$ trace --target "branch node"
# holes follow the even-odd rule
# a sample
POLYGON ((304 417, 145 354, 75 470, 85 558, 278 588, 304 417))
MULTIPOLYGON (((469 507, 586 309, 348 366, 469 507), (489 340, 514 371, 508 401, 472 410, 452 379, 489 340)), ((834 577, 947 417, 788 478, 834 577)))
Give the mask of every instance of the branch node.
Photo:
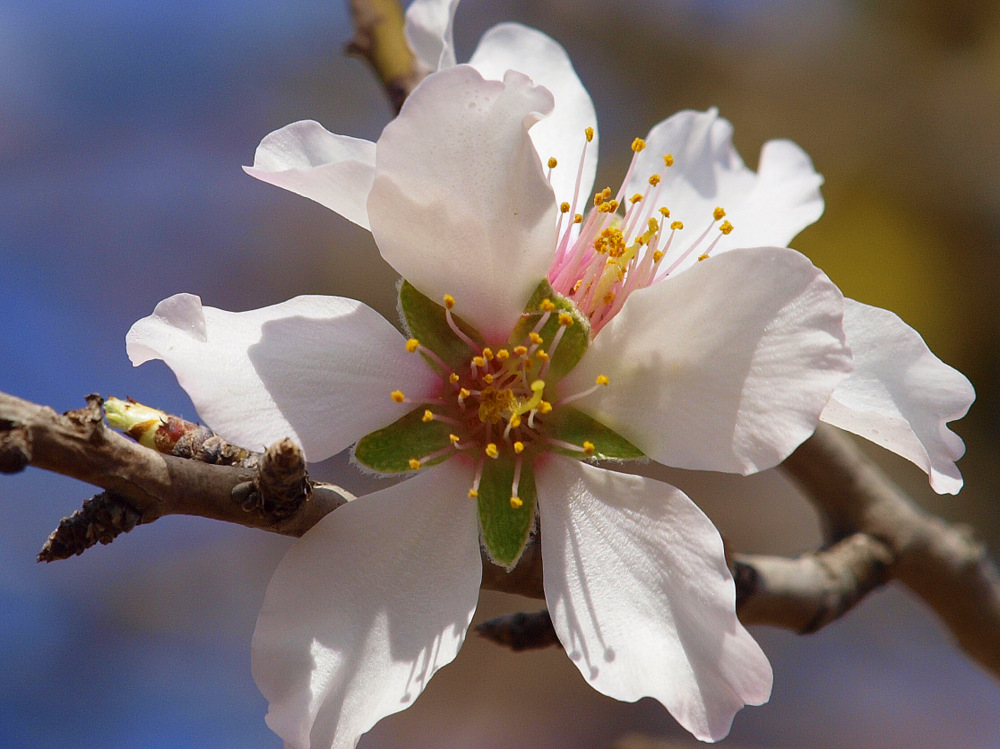
POLYGON ((81 508, 68 517, 62 519, 58 527, 48 538, 37 557, 39 562, 50 562, 81 554, 87 549, 97 544, 109 544, 120 534, 131 530, 142 521, 141 513, 124 498, 109 491, 105 491, 84 502, 81 508))
POLYGON ((312 488, 308 478, 304 456, 300 447, 287 437, 268 447, 259 460, 253 481, 237 484, 233 489, 233 498, 248 512, 257 510, 276 522, 292 516, 310 496, 312 488))

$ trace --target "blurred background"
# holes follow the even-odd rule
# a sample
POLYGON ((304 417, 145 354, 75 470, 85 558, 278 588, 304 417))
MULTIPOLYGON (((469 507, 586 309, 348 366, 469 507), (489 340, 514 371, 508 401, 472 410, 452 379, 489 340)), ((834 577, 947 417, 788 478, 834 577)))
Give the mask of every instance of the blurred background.
MULTIPOLYGON (((242 311, 308 292, 353 296, 395 317, 394 278, 366 233, 319 206, 242 174, 262 136, 291 121, 313 117, 335 132, 376 140, 392 112, 365 65, 341 53, 351 33, 345 5, 335 0, 175 0, 167 2, 5 0, 0 6, 0 390, 65 410, 81 406, 88 392, 133 398, 194 420, 196 412, 165 366, 157 362, 133 371, 122 344, 130 324, 171 293, 191 291, 213 306, 242 311)), ((597 107, 603 153, 597 186, 620 182, 633 138, 678 109, 717 106, 736 126, 736 144, 751 167, 765 139, 786 136, 803 145, 826 178, 826 215, 794 241, 853 298, 893 309, 922 333, 934 352, 969 375, 979 393, 973 412, 956 426, 969 448, 960 466, 968 484, 958 497, 936 497, 916 467, 885 453, 872 453, 928 509, 972 527, 996 554, 1000 547, 998 444, 1000 353, 1000 5, 990 0, 879 2, 872 0, 464 0, 455 25, 460 60, 467 59, 483 30, 511 19, 541 28, 566 46, 597 107)), ((0 480, 0 746, 15 748, 280 747, 264 723, 265 705, 250 676, 249 642, 263 590, 289 539, 194 518, 166 518, 74 559, 43 566, 33 560, 50 531, 96 490, 31 468, 0 480)), ((755 629, 776 671, 771 704, 741 711, 725 747, 893 747, 973 749, 1000 747, 1000 685, 964 658, 932 615, 904 590, 889 588, 870 596, 854 612, 814 636, 755 629)), ((383 721, 361 742, 363 747, 647 747, 639 734, 694 745, 656 703, 619 704, 590 690, 561 650, 513 655, 472 636, 456 662, 441 672, 411 710, 383 721)), ((699 501, 737 550, 793 554, 814 549, 819 527, 807 504, 776 470, 751 478, 655 471, 699 501)), ((317 466, 313 474, 360 492, 371 486, 340 457, 317 466)), ((484 593, 479 618, 539 603, 484 593)))

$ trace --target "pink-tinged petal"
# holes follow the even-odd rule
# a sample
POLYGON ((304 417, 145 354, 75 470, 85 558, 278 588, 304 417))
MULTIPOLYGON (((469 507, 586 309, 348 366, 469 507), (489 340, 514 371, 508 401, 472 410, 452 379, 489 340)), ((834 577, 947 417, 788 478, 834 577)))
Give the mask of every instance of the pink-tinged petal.
MULTIPOLYGON (((732 143, 733 126, 713 109, 706 112, 682 111, 656 125, 650 132, 629 184, 628 194, 645 191, 650 173, 661 174, 662 180, 658 203, 670 208, 672 219, 683 221, 686 228, 678 240, 694 239, 712 223, 714 208, 722 207, 735 228, 730 235, 720 236, 714 254, 737 248, 760 246, 787 246, 793 237, 823 214, 823 200, 819 191, 823 178, 816 173, 808 156, 793 142, 782 140, 770 141, 762 148, 758 174, 747 168, 732 143), (673 167, 665 168, 662 156, 669 153, 674 157, 673 167)), ((680 267, 692 266, 698 252, 680 267)))
POLYGON ((501 80, 507 70, 512 69, 528 75, 536 84, 544 86, 552 92, 555 102, 554 113, 531 128, 530 135, 542 162, 547 164, 549 157, 556 157, 558 164, 551 174, 551 183, 558 201, 572 202, 577 182, 581 155, 586 144, 585 129, 591 126, 595 131, 594 139, 588 146, 582 174, 580 194, 585 206, 590 196, 597 167, 598 147, 596 131, 596 113, 590 96, 578 77, 564 48, 542 32, 515 23, 505 23, 494 27, 484 34, 469 63, 488 79, 501 80))
POLYGON ((365 140, 330 133, 315 121, 299 121, 273 132, 264 138, 255 152, 254 165, 243 169, 251 176, 313 200, 366 229, 370 229, 366 209, 367 198, 374 178, 375 162, 375 144, 365 140))
POLYGON ((938 493, 957 494, 964 482, 954 462, 964 454, 965 446, 961 439, 947 427, 947 422, 964 417, 975 398, 974 388, 966 377, 937 358, 929 349, 920 335, 892 312, 845 299, 844 328, 854 355, 855 369, 851 376, 839 384, 821 416, 823 421, 864 437, 911 461, 929 474, 931 487, 938 493))
POLYGON ((747 704, 758 705, 769 700, 773 673, 765 655, 735 616, 735 586, 725 561, 722 539, 710 521, 687 496, 672 486, 647 478, 612 472, 565 458, 553 457, 537 473, 545 597, 559 639, 587 682, 602 693, 627 702, 650 696, 662 703, 683 727, 702 740, 713 741, 728 735, 735 713, 747 704))
POLYGON ((471 473, 450 462, 390 488, 362 497, 328 515, 293 545, 279 565, 267 589, 252 643, 252 672, 260 690, 269 701, 268 726, 284 740, 286 749, 352 749, 361 736, 385 716, 404 710, 416 699, 436 671, 453 660, 462 644, 477 605, 482 572, 475 503, 466 497, 471 473))
POLYGON ((650 457, 669 466, 749 474, 777 465, 813 432, 832 391, 852 369, 851 354, 844 342, 842 296, 829 279, 801 254, 783 248, 754 248, 712 257, 685 272, 630 295, 622 310, 596 337, 578 366, 559 385, 559 398, 587 390, 601 373, 609 377, 611 383, 573 404, 628 439, 650 457))
POLYGON ((237 313, 202 306, 200 297, 180 293, 157 304, 153 314, 134 323, 126 338, 128 356, 136 366, 152 359, 161 359, 171 368, 206 423, 226 439, 253 450, 288 436, 301 445, 309 461, 321 460, 343 450, 364 435, 395 421, 415 406, 395 403, 389 394, 399 388, 412 400, 432 395, 438 380, 418 357, 405 351, 405 338, 374 310, 352 299, 305 295, 270 307, 237 313))
POLYGON ((424 67, 431 72, 455 66, 456 62, 453 39, 453 21, 459 0, 414 0, 406 10, 404 31, 411 49, 424 67))
POLYGON ((551 263, 555 244, 556 204, 527 129, 552 109, 552 95, 520 73, 508 72, 503 81, 487 81, 473 68, 463 65, 430 76, 408 97, 399 116, 386 127, 377 145, 376 178, 367 204, 373 235, 385 259, 421 292, 437 302, 450 293, 456 300, 455 312, 477 327, 490 343, 503 343, 551 263))

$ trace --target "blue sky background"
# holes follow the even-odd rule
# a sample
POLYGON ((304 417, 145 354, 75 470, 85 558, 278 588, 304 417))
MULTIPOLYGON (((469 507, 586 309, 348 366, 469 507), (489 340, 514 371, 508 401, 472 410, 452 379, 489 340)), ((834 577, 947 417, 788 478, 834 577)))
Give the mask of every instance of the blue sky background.
MULTIPOLYGON (((81 406, 88 392, 131 397, 191 419, 197 415, 167 369, 158 363, 133 370, 124 353, 124 332, 164 297, 186 290, 223 309, 250 309, 308 292, 355 296, 394 317, 394 279, 364 232, 310 202, 250 179, 240 169, 265 134, 296 119, 315 118, 334 131, 375 140, 391 111, 364 65, 341 54, 350 33, 345 6, 338 2, 31 2, 8 0, 0 6, 0 390, 66 410, 81 406)), ((921 330, 937 352, 969 373, 980 395, 972 416, 957 427, 970 447, 962 466, 970 485, 957 499, 934 497, 917 469, 891 457, 878 456, 927 507, 970 525, 997 549, 997 381, 1000 155, 995 136, 1000 100, 1000 36, 985 3, 963 2, 943 27, 925 2, 903 20, 867 3, 704 2, 464 1, 457 26, 461 59, 492 23, 514 19, 540 27, 565 44, 596 101, 602 137, 602 181, 621 175, 630 139, 679 108, 717 105, 737 126, 737 143, 749 164, 767 137, 791 137, 804 145, 827 178, 828 215, 795 242, 852 295, 896 310, 921 330)), ((249 640, 267 579, 289 541, 269 534, 192 518, 166 518, 75 559, 44 566, 33 561, 49 532, 96 490, 71 480, 30 469, 0 480, 0 746, 16 748, 279 747, 262 720, 267 707, 250 677, 249 640)), ((739 714, 732 746, 1000 747, 1000 686, 960 656, 936 621, 902 590, 873 595, 844 620, 809 638, 765 630, 756 631, 776 669, 773 703, 739 714)), ((561 651, 512 655, 471 638, 458 661, 438 676, 414 709, 381 723, 361 747, 606 747, 627 733, 682 736, 665 711, 648 701, 626 706, 589 691, 561 651)), ((775 472, 748 479, 660 472, 701 502, 738 549, 798 553, 818 543, 817 523, 807 506, 775 472)), ((313 471, 359 492, 369 486, 339 458, 313 471)), ((485 595, 484 612, 535 607, 538 603, 485 595)))

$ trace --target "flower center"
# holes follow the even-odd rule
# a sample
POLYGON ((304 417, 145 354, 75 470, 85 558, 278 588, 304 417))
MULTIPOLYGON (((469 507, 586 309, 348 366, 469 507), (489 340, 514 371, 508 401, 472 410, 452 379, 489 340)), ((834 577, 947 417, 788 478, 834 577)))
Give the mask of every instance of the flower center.
MULTIPOLYGON (((625 199, 625 192, 637 165, 638 155, 647 145, 637 137, 632 144, 633 158, 616 196, 608 186, 594 195, 592 208, 586 216, 576 212, 580 189, 579 176, 572 203, 564 202, 560 207, 557 249, 547 278, 554 290, 573 300, 582 312, 590 318, 593 336, 620 310, 630 293, 664 279, 693 254, 700 260, 706 259, 715 248, 720 238, 733 230, 733 225, 724 219, 726 210, 716 207, 704 231, 690 243, 681 240, 678 233, 685 228, 680 220, 667 221, 671 214, 666 205, 657 207, 662 181, 660 174, 649 174, 645 191, 625 199), (715 227, 720 233, 711 242, 708 238, 715 227)), ((664 169, 671 167, 675 160, 670 153, 663 156, 664 169)), ((585 143, 580 162, 580 175, 587 148, 585 143)), ((591 142, 594 130, 587 128, 587 143, 591 142)), ((548 161, 550 171, 557 166, 555 158, 548 161)))

